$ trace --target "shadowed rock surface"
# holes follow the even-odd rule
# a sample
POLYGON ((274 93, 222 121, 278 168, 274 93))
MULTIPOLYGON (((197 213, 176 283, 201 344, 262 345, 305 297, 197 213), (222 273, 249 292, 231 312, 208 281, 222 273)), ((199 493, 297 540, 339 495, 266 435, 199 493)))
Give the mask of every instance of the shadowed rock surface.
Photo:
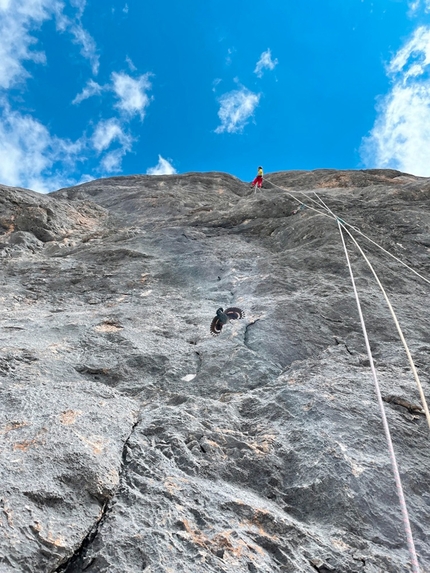
MULTIPOLYGON (((388 170, 344 171, 274 172, 257 194, 240 180, 223 173, 118 177, 95 181, 46 195, 0 186, 1 319, 0 324, 0 467, 2 488, 0 500, 0 572, 63 573, 219 573, 398 573, 411 570, 397 494, 354 296, 336 221, 309 208, 323 210, 315 191, 338 217, 356 227, 426 277, 430 279, 430 180, 388 170), (246 319, 229 322, 215 339, 208 329, 218 307, 244 308, 246 319)), ((386 304, 365 261, 346 237, 400 469, 422 573, 430 572, 430 468, 429 432, 416 385, 386 304)), ((428 284, 355 232, 375 267, 396 311, 417 366, 426 393, 430 397, 428 284)))

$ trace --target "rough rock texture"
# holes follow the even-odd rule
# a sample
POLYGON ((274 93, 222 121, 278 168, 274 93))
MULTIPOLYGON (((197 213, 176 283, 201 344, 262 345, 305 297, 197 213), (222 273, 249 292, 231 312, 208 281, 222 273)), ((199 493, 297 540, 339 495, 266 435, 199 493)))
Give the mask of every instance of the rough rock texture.
MULTIPOLYGON (((24 190, 0 187, 1 320, 0 325, 0 475, 0 572, 115 573, 221 572, 226 573, 398 573, 411 570, 391 466, 353 292, 336 221, 309 208, 300 208, 294 197, 323 212, 315 191, 338 217, 359 229, 426 277, 430 277, 430 181, 389 170, 345 171, 323 170, 311 172, 279 172, 268 176, 263 190, 256 193, 246 184, 224 173, 121 177, 95 181, 44 196, 24 190), (233 305, 245 309, 246 319, 230 322, 215 339, 208 330, 217 308, 233 305)), ((349 249, 394 442, 422 571, 430 572, 430 470, 429 431, 410 369, 385 302, 365 262, 347 237, 349 249)), ((430 344, 428 299, 429 285, 356 233, 376 268, 402 324, 428 398, 430 394, 428 363, 430 344)))

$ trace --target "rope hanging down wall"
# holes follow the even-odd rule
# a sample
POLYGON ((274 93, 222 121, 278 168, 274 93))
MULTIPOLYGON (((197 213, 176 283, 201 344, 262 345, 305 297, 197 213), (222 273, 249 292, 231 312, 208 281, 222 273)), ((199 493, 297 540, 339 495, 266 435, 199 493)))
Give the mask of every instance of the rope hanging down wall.
MULTIPOLYGON (((425 277, 399 258, 362 232, 361 230, 345 221, 341 220, 343 224, 356 232, 377 247, 386 254, 395 260, 400 264, 416 275, 421 279, 430 285, 430 280, 425 277)), ((266 179, 273 187, 278 188, 300 204, 308 209, 312 210, 325 217, 337 219, 337 218, 334 214, 330 214, 314 207, 313 207, 297 198, 293 193, 277 185, 268 179, 266 179)), ((299 194, 305 197, 307 201, 309 201, 320 206, 317 202, 302 191, 294 191, 294 193, 299 194)))
MULTIPOLYGON (((361 247, 346 226, 347 225, 413 272, 429 284, 430 281, 379 245, 356 228, 337 217, 333 212, 315 192, 315 195, 324 208, 325 212, 305 204, 291 193, 275 184, 271 184, 280 189, 302 205, 320 214, 334 219, 337 223, 343 246, 351 279, 367 351, 374 381, 376 393, 390 456, 397 492, 402 513, 405 532, 407 540, 413 573, 420 573, 420 569, 417 556, 404 494, 399 471, 394 449, 383 403, 382 396, 372 354, 356 285, 344 237, 343 230, 349 235, 370 268, 381 290, 386 301, 405 349, 410 365, 416 381, 427 420, 430 429, 430 415, 427 403, 417 371, 396 315, 386 292, 376 272, 361 247)), ((309 200, 315 204, 315 200, 302 193, 309 200)))
POLYGON ((398 320, 387 294, 374 268, 358 243, 349 230, 345 227, 345 222, 338 218, 333 212, 315 192, 315 195, 327 211, 337 220, 340 231, 344 229, 351 238, 357 248, 369 267, 385 299, 397 329, 398 333, 403 345, 412 371, 416 382, 427 421, 430 430, 430 414, 427 402, 420 379, 407 343, 404 336, 398 320))
MULTIPOLYGON (((323 201, 315 191, 314 193, 324 208, 325 212, 307 205, 288 191, 269 181, 273 186, 278 188, 297 201, 302 205, 316 212, 321 215, 331 218, 338 222, 351 238, 370 268, 385 299, 397 329, 398 333, 403 345, 419 391, 421 401, 426 418, 430 430, 430 412, 420 379, 409 349, 398 320, 387 294, 373 267, 361 247, 351 233, 346 227, 347 226, 360 234, 384 252, 407 268, 416 275, 426 282, 430 284, 430 280, 424 277, 414 269, 367 236, 358 229, 336 216, 330 208, 323 201)), ((299 191, 297 193, 304 195, 313 203, 318 203, 304 193, 299 191)))
POLYGON ((389 451, 398 495, 400 505, 403 517, 403 521, 412 565, 412 569, 414 573, 420 573, 420 571, 407 508, 396 458, 384 407, 380 388, 372 354, 359 298, 351 265, 343 234, 341 224, 338 220, 338 226, 342 241, 353 287, 362 328, 369 360, 375 385, 375 389, 380 410, 389 451))

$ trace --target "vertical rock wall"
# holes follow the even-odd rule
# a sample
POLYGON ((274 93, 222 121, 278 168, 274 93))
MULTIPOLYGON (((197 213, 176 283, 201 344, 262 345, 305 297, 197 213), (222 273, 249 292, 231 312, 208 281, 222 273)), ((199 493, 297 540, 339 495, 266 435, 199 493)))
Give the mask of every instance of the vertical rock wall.
MULTIPOLYGON (((341 217, 430 279, 429 181, 392 171, 342 172, 323 170, 269 174, 264 189, 256 193, 237 179, 221 173, 123 177, 95 181, 46 196, 22 190, 0 187, 1 318, 0 323, 0 467, 2 482, 0 514, 0 571, 82 573, 277 572, 398 573, 410 570, 409 556, 373 383, 336 221, 322 213, 315 192, 341 217), (240 306, 247 317, 227 324, 219 337, 211 337, 208 327, 218 307, 240 306)), ((429 519, 430 515, 429 432, 414 381, 386 305, 366 264, 347 240, 397 454, 422 572, 430 571, 429 519)), ((356 234, 374 264, 398 314, 428 397, 429 393, 428 284, 356 234)))

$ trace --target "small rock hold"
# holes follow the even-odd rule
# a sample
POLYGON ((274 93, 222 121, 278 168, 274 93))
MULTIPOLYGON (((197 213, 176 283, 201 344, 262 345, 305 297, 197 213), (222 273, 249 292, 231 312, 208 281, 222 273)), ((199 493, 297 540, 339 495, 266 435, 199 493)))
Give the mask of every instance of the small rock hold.
POLYGON ((366 367, 370 367, 370 361, 367 355, 359 355, 358 358, 358 364, 361 366, 366 367))
POLYGON ((315 558, 310 560, 310 564, 320 573, 329 573, 330 571, 334 571, 335 569, 334 567, 326 563, 322 560, 318 558, 315 558))

